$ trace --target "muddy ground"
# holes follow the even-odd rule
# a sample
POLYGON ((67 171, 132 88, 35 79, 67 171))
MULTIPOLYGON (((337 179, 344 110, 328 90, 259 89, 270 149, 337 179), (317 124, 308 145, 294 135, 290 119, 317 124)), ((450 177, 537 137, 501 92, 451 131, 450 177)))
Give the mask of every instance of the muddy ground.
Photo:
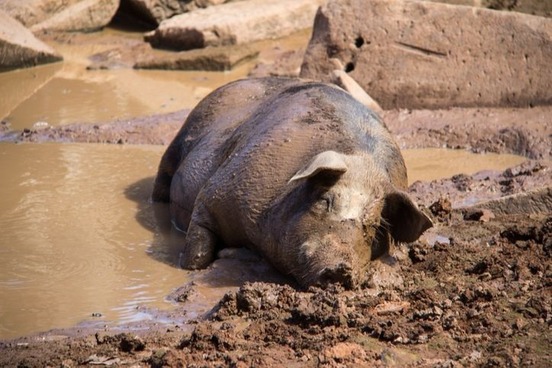
MULTIPOLYGON (((526 163, 502 172, 484 172, 473 175, 457 175, 448 179, 431 182, 415 182, 409 192, 436 224, 418 242, 395 245, 391 257, 373 263, 371 281, 356 290, 348 291, 336 286, 325 289, 301 290, 265 265, 261 275, 239 273, 253 264, 263 263, 252 256, 232 261, 243 285, 232 289, 215 304, 207 306, 206 312, 184 324, 158 324, 147 321, 114 330, 83 326, 0 342, 0 366, 28 367, 96 365, 103 366, 170 366, 299 367, 390 366, 405 367, 524 366, 549 367, 552 360, 552 171, 552 107, 537 106, 525 109, 466 108, 441 110, 385 111, 382 116, 402 148, 445 147, 485 152, 516 153, 529 158, 526 163)), ((38 130, 12 131, 7 123, 0 124, 0 141, 29 142, 97 142, 121 144, 168 144, 189 111, 91 125, 75 124, 38 130)), ((179 303, 171 316, 186 315, 189 304, 200 299, 210 273, 216 275, 216 267, 203 273, 203 277, 177 290, 171 297, 179 303)))

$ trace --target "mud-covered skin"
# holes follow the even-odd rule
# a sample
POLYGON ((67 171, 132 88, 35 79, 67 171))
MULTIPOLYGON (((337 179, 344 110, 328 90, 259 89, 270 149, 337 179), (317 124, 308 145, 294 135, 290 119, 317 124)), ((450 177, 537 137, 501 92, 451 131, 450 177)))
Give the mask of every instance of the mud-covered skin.
POLYGON ((247 246, 259 252, 281 271, 294 277, 304 286, 337 281, 351 288, 359 282, 369 261, 387 252, 391 238, 397 241, 413 241, 432 224, 403 192, 407 185, 406 169, 400 152, 387 129, 377 116, 344 91, 332 85, 281 78, 239 80, 220 88, 204 99, 192 112, 163 157, 153 191, 153 200, 171 202, 171 213, 175 226, 187 233, 182 262, 184 268, 204 268, 212 262, 218 249, 225 246, 247 246))

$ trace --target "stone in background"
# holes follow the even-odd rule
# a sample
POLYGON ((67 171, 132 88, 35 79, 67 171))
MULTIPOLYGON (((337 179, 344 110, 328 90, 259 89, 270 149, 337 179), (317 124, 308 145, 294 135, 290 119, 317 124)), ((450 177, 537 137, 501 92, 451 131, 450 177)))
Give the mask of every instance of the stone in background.
POLYGON ((38 39, 26 28, 19 22, 0 10, 0 72, 18 68, 34 66, 40 64, 58 61, 62 60, 62 57, 47 45, 38 39))
POLYGON ((10 0, 0 0, 0 10, 3 10, 33 32, 50 31, 58 31, 66 32, 83 31, 87 32, 100 29, 109 23, 115 14, 119 6, 119 0, 10 0))
POLYGON ((506 10, 520 12, 535 15, 548 17, 552 17, 552 1, 548 0, 428 0, 430 1, 446 3, 456 5, 462 5, 482 7, 497 10, 506 10))
POLYGON ((221 4, 232 1, 239 1, 237 0, 121 0, 121 6, 136 14, 135 15, 149 23, 157 25, 163 21, 177 15, 185 13, 198 9, 206 8, 212 6, 221 4))
POLYGON ((146 40, 155 47, 179 50, 186 50, 211 46, 219 46, 241 44, 267 39, 279 38, 312 26, 315 13, 320 5, 324 4, 326 0, 251 0, 228 3, 199 10, 175 16, 162 22, 156 30, 146 36, 146 40))
POLYGON ((435 108, 455 106, 527 106, 552 103, 552 74, 550 70, 552 55, 552 19, 519 13, 417 1, 357 0, 331 0, 317 14, 312 37, 305 56, 300 76, 328 82, 333 68, 332 57, 340 60, 349 74, 384 108, 435 108))

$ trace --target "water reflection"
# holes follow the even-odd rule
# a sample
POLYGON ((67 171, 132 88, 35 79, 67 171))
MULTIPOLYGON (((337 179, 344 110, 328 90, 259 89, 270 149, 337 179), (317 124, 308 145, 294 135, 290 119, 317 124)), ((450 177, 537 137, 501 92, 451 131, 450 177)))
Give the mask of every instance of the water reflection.
MULTIPOLYGON (((11 337, 56 327, 66 327, 91 317, 92 313, 101 313, 106 320, 123 322, 136 319, 136 306, 142 304, 163 308, 168 306, 164 299, 171 289, 186 281, 186 273, 172 266, 154 261, 147 253, 153 240, 151 231, 138 224, 134 217, 137 212, 136 204, 143 209, 148 206, 148 196, 141 196, 148 190, 139 191, 138 186, 133 187, 142 194, 134 200, 128 199, 124 194, 130 184, 155 173, 163 147, 131 147, 88 145, 23 145, 1 144, 0 149, 0 171, 5 173, 0 179, 3 194, 0 198, 0 306, 0 338, 11 337)), ((156 219, 143 220, 154 225, 156 219)), ((154 212, 143 210, 143 215, 154 212)))
MULTIPOLYGON (((247 76, 255 65, 255 61, 243 64, 228 72, 136 70, 128 69, 96 70, 86 70, 90 63, 89 57, 97 53, 113 50, 122 44, 128 44, 142 39, 143 34, 107 28, 103 31, 82 35, 78 38, 79 42, 52 42, 51 46, 64 56, 64 62, 51 65, 0 73, 0 119, 7 119, 11 124, 12 129, 19 130, 30 128, 37 122, 46 122, 51 125, 61 125, 71 123, 95 123, 154 114, 167 113, 193 107, 204 97, 216 88, 227 83, 247 76)), ((275 47, 288 50, 296 50, 306 46, 311 32, 305 30, 279 40, 269 40, 256 43, 255 47, 262 51, 265 58, 273 60, 279 55, 275 47)))
POLYGON ((89 57, 96 53, 112 49, 117 46, 116 41, 123 39, 130 40, 143 37, 140 33, 123 32, 111 29, 82 36, 82 42, 54 42, 53 47, 64 56, 64 61, 54 64, 0 73, 0 118, 9 121, 12 129, 19 130, 30 128, 37 122, 45 122, 53 126, 71 123, 94 123, 176 111, 195 106, 199 101, 214 89, 229 82, 246 76, 253 66, 252 64, 243 65, 228 72, 137 70, 129 69, 101 70, 86 70, 90 62, 89 57))

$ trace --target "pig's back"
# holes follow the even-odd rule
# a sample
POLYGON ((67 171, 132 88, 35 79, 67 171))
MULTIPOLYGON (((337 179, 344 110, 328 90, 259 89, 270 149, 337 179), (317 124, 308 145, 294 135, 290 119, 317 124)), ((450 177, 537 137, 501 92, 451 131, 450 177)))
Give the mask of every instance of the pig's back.
POLYGON ((188 224, 190 215, 199 190, 218 168, 223 161, 228 150, 225 146, 229 138, 239 126, 249 119, 271 96, 290 85, 300 83, 298 79, 278 78, 267 78, 263 79, 247 79, 230 83, 214 91, 197 105, 192 111, 164 154, 160 163, 152 195, 153 200, 175 203, 171 211, 177 226, 185 230, 188 224))
POLYGON ((217 218, 219 230, 230 244, 259 243, 263 235, 257 233, 259 219, 277 198, 285 195, 289 179, 318 153, 328 150, 351 154, 361 151, 381 158, 382 166, 386 165, 389 157, 400 154, 387 129, 375 114, 344 91, 333 86, 314 82, 304 82, 294 85, 289 85, 272 95, 245 121, 237 127, 224 145, 226 159, 218 167, 204 189, 204 199, 211 202, 212 211, 217 218))

